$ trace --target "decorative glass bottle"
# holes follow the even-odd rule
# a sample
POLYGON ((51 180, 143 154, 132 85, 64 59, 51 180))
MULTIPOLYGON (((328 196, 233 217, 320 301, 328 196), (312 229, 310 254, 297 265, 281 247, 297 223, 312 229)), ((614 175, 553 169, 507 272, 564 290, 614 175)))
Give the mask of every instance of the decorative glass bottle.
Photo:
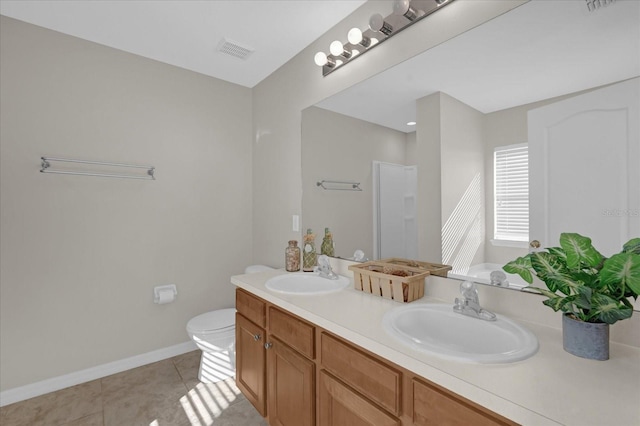
POLYGON ((315 235, 313 234, 311 229, 307 229, 307 233, 303 237, 303 271, 308 272, 312 272, 316 265, 317 259, 317 253, 315 247, 315 235))
POLYGON ((299 243, 295 240, 291 240, 288 242, 288 246, 285 250, 285 257, 286 271, 295 272, 300 270, 300 248, 296 245, 299 243))
POLYGON ((321 246, 321 254, 323 254, 329 256, 334 257, 334 245, 331 232, 330 232, 329 228, 325 228, 325 233, 321 246))

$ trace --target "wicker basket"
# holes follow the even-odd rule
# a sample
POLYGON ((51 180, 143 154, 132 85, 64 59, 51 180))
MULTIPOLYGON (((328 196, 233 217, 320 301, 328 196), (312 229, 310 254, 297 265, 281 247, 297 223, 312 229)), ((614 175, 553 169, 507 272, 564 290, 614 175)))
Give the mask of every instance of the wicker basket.
POLYGON ((410 302, 418 299, 424 296, 424 291, 425 279, 430 273, 415 268, 390 264, 379 261, 371 261, 360 264, 348 266, 354 275, 354 287, 358 290, 386 298, 402 302, 410 302))
POLYGON ((387 263, 395 265, 411 267, 420 269, 424 271, 428 271, 430 275, 434 275, 443 277, 447 277, 447 272, 452 269, 452 266, 446 265, 412 260, 400 258, 387 258, 379 261, 382 262, 387 263))

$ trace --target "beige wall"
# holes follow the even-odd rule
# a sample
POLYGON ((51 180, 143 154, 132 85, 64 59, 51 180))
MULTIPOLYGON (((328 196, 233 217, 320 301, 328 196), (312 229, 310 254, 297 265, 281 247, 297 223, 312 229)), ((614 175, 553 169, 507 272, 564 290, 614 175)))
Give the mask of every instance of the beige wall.
POLYGON ((417 123, 416 127, 415 160, 418 170, 417 193, 418 257, 423 260, 436 263, 441 263, 442 257, 442 245, 441 222, 442 218, 441 201, 442 176, 441 171, 441 111, 442 93, 438 92, 429 96, 416 100, 416 111, 417 123))
POLYGON ((235 305, 229 276, 241 272, 251 261, 251 90, 3 17, 0 26, 1 192, 0 389, 5 390, 189 341, 184 327, 190 318, 205 311, 235 305), (155 165, 157 181, 142 181, 39 173, 41 155, 119 162, 155 165), (173 283, 178 286, 178 301, 159 306, 152 302, 153 286, 173 283))
POLYGON ((484 142, 483 138, 484 122, 484 114, 442 92, 441 97, 441 138, 440 142, 441 176, 441 215, 443 257, 442 262, 453 266, 455 270, 465 270, 470 266, 484 261, 485 236, 484 207, 484 142))
POLYGON ((373 258, 373 233, 372 160, 400 164, 404 164, 405 156, 406 134, 398 131, 315 107, 309 107, 302 112, 302 180, 303 190, 302 229, 312 228, 317 235, 316 243, 319 250, 325 227, 329 227, 333 234, 337 256, 351 257, 356 249, 364 250, 366 258, 373 258), (361 191, 323 190, 315 184, 321 180, 336 180, 360 182, 361 191))
POLYGON ((484 261, 484 115, 441 91, 417 100, 417 128, 415 138, 409 138, 408 151, 412 152, 418 168, 418 202, 419 256, 420 260, 445 263, 460 268, 484 261))

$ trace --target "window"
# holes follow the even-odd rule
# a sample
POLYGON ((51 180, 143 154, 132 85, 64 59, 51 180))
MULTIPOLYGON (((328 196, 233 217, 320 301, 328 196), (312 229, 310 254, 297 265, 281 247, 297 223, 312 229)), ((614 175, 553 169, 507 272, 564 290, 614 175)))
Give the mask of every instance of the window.
POLYGON ((494 151, 494 240, 527 242, 529 238, 529 196, 528 163, 528 148, 527 143, 498 147, 494 151))

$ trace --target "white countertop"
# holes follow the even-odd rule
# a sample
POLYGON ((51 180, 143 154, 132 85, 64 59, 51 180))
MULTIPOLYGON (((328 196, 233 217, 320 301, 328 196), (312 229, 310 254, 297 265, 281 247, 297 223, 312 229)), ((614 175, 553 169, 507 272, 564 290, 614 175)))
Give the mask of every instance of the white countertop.
MULTIPOLYGON (((382 317, 389 310, 402 304, 348 288, 340 292, 314 296, 299 296, 276 293, 269 290, 264 285, 268 278, 287 273, 281 269, 254 274, 231 276, 233 284, 328 330, 421 376, 512 420, 524 425, 629 426, 640 426, 640 348, 610 342, 610 360, 604 361, 586 360, 563 351, 561 330, 528 322, 516 321, 536 334, 540 345, 539 352, 527 360, 508 364, 476 364, 451 361, 412 349, 386 334, 382 327, 382 317)), ((436 299, 426 297, 412 303, 443 302, 436 299)))

